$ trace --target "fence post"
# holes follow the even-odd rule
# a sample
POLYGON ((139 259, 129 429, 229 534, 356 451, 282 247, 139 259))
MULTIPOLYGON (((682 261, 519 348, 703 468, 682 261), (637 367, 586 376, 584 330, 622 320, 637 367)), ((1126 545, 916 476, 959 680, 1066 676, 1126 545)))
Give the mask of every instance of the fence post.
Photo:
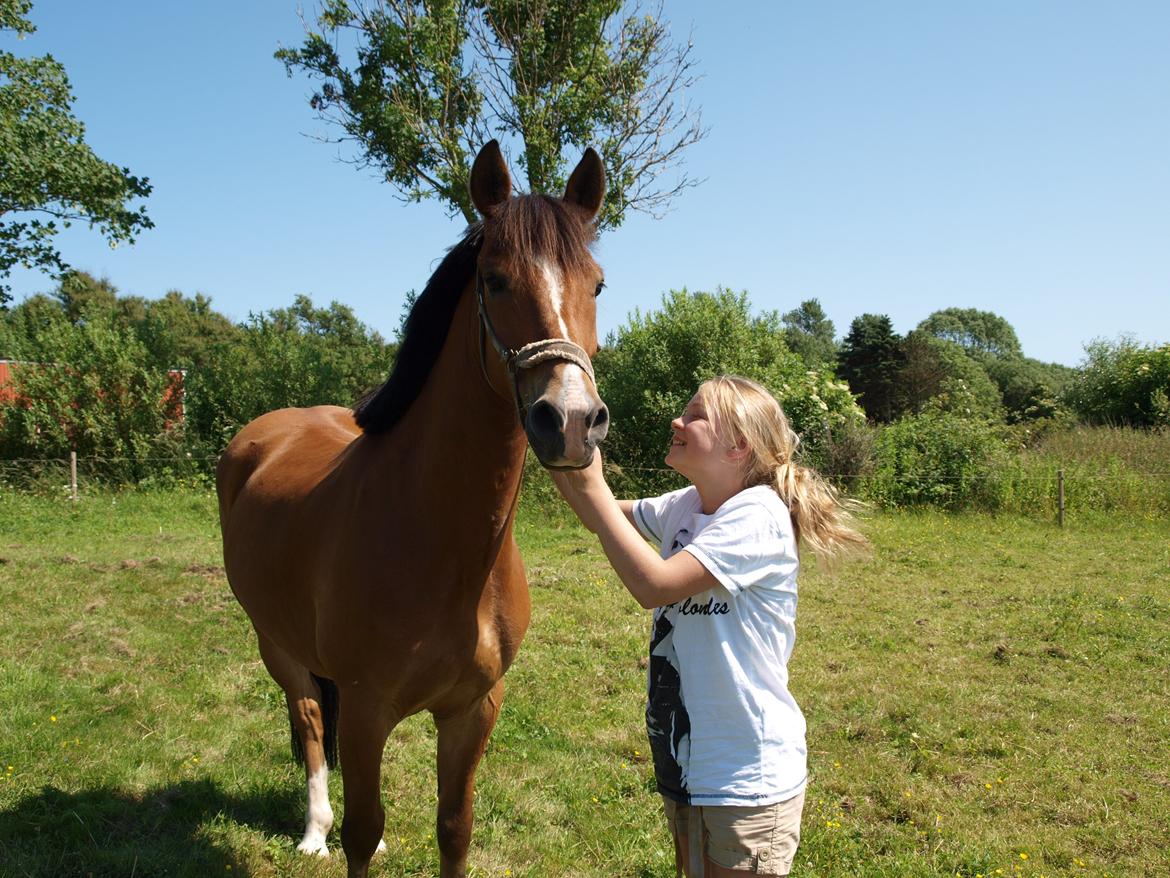
POLYGON ((70 454, 71 501, 77 502, 78 498, 77 469, 77 454, 74 449, 70 454))
POLYGON ((1065 502, 1064 479, 1064 472, 1062 468, 1057 472, 1058 490, 1058 524, 1063 529, 1065 520, 1065 502))

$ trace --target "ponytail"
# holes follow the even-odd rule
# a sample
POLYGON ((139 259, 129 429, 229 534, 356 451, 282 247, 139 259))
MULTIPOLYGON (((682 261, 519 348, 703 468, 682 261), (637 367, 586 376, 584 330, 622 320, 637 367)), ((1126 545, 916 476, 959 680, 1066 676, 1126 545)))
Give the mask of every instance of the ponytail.
POLYGON ((832 563, 839 555, 864 552, 870 547, 868 541, 853 525, 852 511, 860 506, 857 502, 842 497, 837 489, 814 470, 800 465, 790 459, 774 468, 770 484, 789 509, 797 542, 806 544, 819 559, 832 563))

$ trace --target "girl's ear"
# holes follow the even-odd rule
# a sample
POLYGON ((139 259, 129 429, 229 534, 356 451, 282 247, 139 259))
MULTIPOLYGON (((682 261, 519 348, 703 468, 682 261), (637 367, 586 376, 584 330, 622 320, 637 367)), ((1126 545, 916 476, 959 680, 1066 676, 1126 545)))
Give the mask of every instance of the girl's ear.
POLYGON ((735 444, 728 449, 728 455, 729 459, 739 462, 747 458, 750 452, 746 440, 741 436, 735 444))

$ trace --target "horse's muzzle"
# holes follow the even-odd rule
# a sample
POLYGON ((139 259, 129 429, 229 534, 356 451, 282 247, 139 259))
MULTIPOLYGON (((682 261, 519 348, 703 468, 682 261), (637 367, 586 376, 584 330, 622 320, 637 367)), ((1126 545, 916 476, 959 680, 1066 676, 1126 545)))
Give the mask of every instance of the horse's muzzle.
POLYGON ((531 446, 542 464, 551 469, 578 469, 590 465, 596 448, 608 432, 609 416, 607 407, 600 400, 578 397, 570 402, 562 399, 550 399, 547 394, 528 407, 525 428, 531 446))

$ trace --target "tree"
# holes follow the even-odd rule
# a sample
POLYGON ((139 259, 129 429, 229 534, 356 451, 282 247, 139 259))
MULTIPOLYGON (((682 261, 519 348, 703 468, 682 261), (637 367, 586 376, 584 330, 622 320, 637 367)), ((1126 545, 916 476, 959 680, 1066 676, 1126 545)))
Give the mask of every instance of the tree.
POLYGON ((1054 363, 1046 363, 1023 356, 983 357, 983 364, 988 374, 1000 389, 1008 420, 1014 422, 1053 417, 1061 412, 1058 400, 1077 372, 1072 368, 1054 363))
POLYGON ((117 289, 108 278, 96 278, 87 272, 70 270, 63 274, 58 288, 52 295, 60 304, 67 319, 72 323, 79 323, 86 312, 99 310, 113 314, 117 306, 117 289))
POLYGON ((250 316, 238 334, 226 337, 212 351, 214 366, 194 370, 187 378, 187 411, 191 428, 218 452, 244 424, 263 413, 288 406, 310 406, 322 404, 352 405, 363 393, 384 380, 390 366, 389 348, 379 334, 359 322, 349 307, 333 302, 326 308, 316 308, 307 296, 299 296, 290 307, 250 316))
POLYGON ((686 92, 696 79, 691 43, 672 45, 660 6, 648 15, 636 4, 623 10, 623 0, 326 0, 300 49, 282 48, 276 54, 290 76, 298 69, 320 83, 309 102, 318 117, 342 129, 341 139, 357 144, 359 166, 376 168, 408 202, 434 197, 470 222, 478 219, 468 192, 471 157, 491 138, 515 139, 531 191, 562 192, 568 172, 563 152, 595 146, 604 159, 609 190, 600 217, 601 227, 619 226, 628 208, 661 215, 680 192, 696 183, 681 172, 660 186, 662 175, 678 168, 684 150, 705 136, 699 112, 686 103, 686 92), (351 46, 356 57, 352 65, 342 57, 351 46))
POLYGON ((830 374, 811 370, 785 346, 779 316, 774 311, 753 317, 747 295, 719 288, 715 293, 675 291, 664 297, 661 310, 644 315, 635 311, 626 324, 610 335, 595 361, 601 394, 611 413, 611 428, 606 445, 608 461, 630 471, 631 483, 624 488, 647 492, 668 486, 672 481, 662 478, 672 419, 680 414, 702 380, 724 373, 737 374, 759 381, 771 390, 781 402, 795 430, 809 440, 819 441, 831 430, 864 420, 847 387, 830 374))
MULTIPOLYGON (((23 59, 0 51, 0 281, 8 277, 17 264, 61 277, 69 268, 54 242, 57 231, 79 220, 97 228, 110 244, 132 243, 138 233, 153 226, 143 207, 130 208, 132 200, 149 196, 150 182, 97 157, 84 140, 84 125, 71 114, 73 96, 64 68, 50 56, 23 59)), ((0 32, 12 31, 20 38, 36 30, 27 17, 32 0, 0 0, 0 32)), ((10 300, 10 286, 0 283, 0 307, 10 300)))
POLYGON ((863 314, 852 321, 849 332, 842 343, 837 370, 839 375, 847 381, 852 392, 860 395, 859 401, 870 421, 891 422, 898 412, 898 376, 903 364, 903 357, 899 346, 901 341, 887 315, 863 314))
POLYGON ((211 307, 211 299, 200 293, 191 298, 176 290, 170 290, 159 300, 148 301, 132 298, 119 300, 120 314, 135 330, 148 351, 153 363, 162 368, 198 369, 215 367, 215 352, 228 345, 239 342, 243 330, 211 307))
POLYGON ((897 413, 919 414, 929 407, 935 410, 948 411, 964 416, 995 420, 1001 417, 1002 401, 1000 392, 980 361, 970 355, 958 344, 915 329, 902 340, 899 347, 901 366, 898 372, 895 396, 897 413))
POLYGON ((818 300, 814 298, 800 302, 799 307, 784 314, 782 318, 785 341, 790 349, 801 356, 810 367, 832 366, 835 361, 837 353, 834 324, 826 315, 818 300))
POLYGON ((1014 329, 1007 320, 991 312, 970 308, 947 308, 933 313, 920 323, 917 329, 958 344, 973 354, 987 354, 999 357, 1021 355, 1021 346, 1014 329))

